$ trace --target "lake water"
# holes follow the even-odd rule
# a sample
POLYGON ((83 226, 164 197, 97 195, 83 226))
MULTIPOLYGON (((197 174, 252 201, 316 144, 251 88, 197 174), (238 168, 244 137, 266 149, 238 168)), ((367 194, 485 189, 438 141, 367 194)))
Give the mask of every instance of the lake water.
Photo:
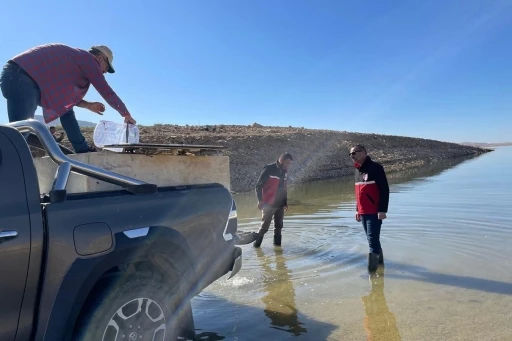
MULTIPOLYGON (((265 237, 261 249, 254 249, 252 244, 243 246, 243 269, 231 280, 221 279, 204 290, 193 302, 197 333, 202 340, 400 340, 512 340, 512 181, 512 147, 501 147, 490 153, 456 164, 457 160, 402 174, 388 176, 391 187, 390 205, 387 219, 383 223, 381 239, 385 257, 384 273, 370 281, 366 270, 368 246, 362 226, 354 220, 354 197, 352 181, 330 181, 292 187, 289 192, 290 209, 285 217, 282 248, 272 246, 272 229, 265 237)), ((253 192, 236 196, 241 231, 257 231, 261 219, 253 192)))

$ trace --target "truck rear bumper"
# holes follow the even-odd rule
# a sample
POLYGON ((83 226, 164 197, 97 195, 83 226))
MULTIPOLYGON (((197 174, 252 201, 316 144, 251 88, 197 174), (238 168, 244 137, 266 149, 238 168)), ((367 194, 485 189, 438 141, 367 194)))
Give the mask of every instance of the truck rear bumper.
POLYGON ((230 279, 233 277, 241 270, 242 266, 242 249, 238 247, 235 247, 233 254, 233 261, 228 275, 228 279, 230 279))

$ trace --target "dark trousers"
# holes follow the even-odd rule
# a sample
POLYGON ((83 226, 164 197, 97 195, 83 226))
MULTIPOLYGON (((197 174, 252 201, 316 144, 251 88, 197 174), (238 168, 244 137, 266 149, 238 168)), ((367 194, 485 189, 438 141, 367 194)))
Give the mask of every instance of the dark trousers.
MULTIPOLYGON (((7 101, 7 107, 9 122, 19 121, 29 119, 33 119, 38 106, 41 106, 41 95, 39 87, 31 77, 20 67, 12 62, 8 62, 4 67, 0 76, 0 86, 2 94, 7 101)), ((61 124, 67 135, 76 153, 88 152, 89 148, 87 142, 82 134, 73 110, 71 109, 60 117, 61 124)), ((28 133, 23 135, 28 138, 28 133)))
POLYGON ((382 220, 378 219, 378 214, 361 214, 361 221, 363 225, 368 241, 370 253, 374 253, 379 254, 381 253, 380 234, 382 224, 382 220))
POLYGON ((281 236, 281 232, 283 227, 284 213, 284 206, 279 208, 273 207, 269 205, 266 205, 263 210, 262 215, 261 225, 258 231, 258 235, 264 236, 268 231, 273 218, 274 221, 274 236, 281 236))

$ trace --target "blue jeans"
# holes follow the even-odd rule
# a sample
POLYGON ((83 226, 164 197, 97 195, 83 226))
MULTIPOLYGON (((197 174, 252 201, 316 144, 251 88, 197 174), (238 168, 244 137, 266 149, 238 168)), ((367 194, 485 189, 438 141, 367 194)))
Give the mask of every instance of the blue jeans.
POLYGON ((362 214, 361 219, 368 241, 370 253, 380 254, 381 252, 380 235, 382 220, 378 219, 378 214, 362 214))
POLYGON ((60 121, 63 128, 67 135, 68 139, 72 145, 75 152, 78 153, 85 153, 90 151, 89 147, 85 138, 81 132, 79 125, 76 119, 74 111, 71 109, 60 117, 60 121))
MULTIPOLYGON (((0 76, 0 86, 2 94, 7 101, 7 107, 9 122, 19 121, 29 119, 33 119, 38 106, 40 106, 41 93, 39 88, 35 81, 20 67, 16 63, 8 62, 4 67, 0 76)), ((60 117, 61 124, 76 153, 83 153, 89 151, 89 147, 84 137, 81 132, 73 110, 72 109, 60 117)), ((29 134, 23 134, 27 138, 29 134)))

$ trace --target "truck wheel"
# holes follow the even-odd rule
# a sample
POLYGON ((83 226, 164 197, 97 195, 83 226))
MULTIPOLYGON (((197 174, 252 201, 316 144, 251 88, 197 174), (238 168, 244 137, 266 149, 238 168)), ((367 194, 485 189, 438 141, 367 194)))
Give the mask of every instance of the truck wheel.
POLYGON ((74 341, 141 341, 145 340, 164 341, 173 341, 177 340, 180 305, 181 300, 177 299, 179 295, 174 285, 161 282, 151 278, 137 277, 130 277, 111 281, 92 300, 88 302, 75 328, 74 341))

